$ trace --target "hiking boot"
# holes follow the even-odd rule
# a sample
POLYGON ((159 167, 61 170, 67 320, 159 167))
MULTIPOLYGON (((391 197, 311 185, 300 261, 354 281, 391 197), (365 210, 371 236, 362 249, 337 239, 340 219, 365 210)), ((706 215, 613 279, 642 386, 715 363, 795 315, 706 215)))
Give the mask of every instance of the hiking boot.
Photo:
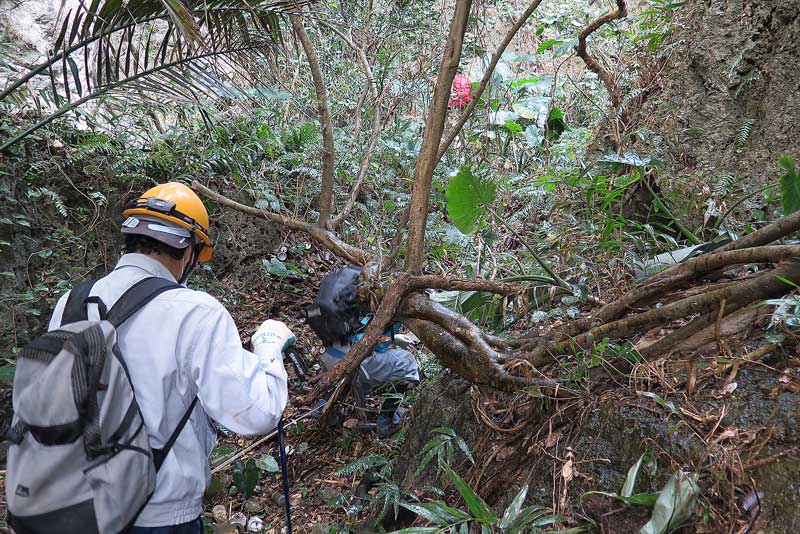
POLYGON ((394 424, 391 417, 388 417, 383 415, 379 415, 376 422, 376 432, 379 439, 383 439, 393 434, 398 430, 399 426, 394 424))

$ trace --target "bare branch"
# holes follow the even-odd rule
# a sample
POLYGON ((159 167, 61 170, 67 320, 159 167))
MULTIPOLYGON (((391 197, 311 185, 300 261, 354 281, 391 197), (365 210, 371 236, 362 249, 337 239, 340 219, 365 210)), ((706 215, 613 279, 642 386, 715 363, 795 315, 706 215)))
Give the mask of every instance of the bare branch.
POLYGON ((333 219, 330 224, 331 229, 335 230, 349 215, 354 207, 362 185, 367 175, 372 158, 374 154, 376 144, 381 132, 381 104, 378 100, 375 105, 374 114, 373 127, 370 136, 369 143, 363 157, 357 178, 354 184, 350 195, 340 214, 333 219))
POLYGON ((295 219, 242 204, 226 197, 204 186, 195 180, 192 184, 192 188, 200 194, 222 205, 244 213, 269 220, 295 230, 301 231, 308 234, 319 243, 327 248, 337 256, 352 264, 359 265, 366 265, 370 259, 369 255, 360 249, 344 242, 334 233, 329 230, 318 225, 295 219))
POLYGON ((611 21, 623 18, 627 15, 627 8, 625 0, 616 0, 617 9, 601 16, 589 24, 580 32, 576 49, 576 54, 582 59, 589 69, 596 73, 602 80, 609 94, 612 106, 616 109, 623 109, 622 118, 622 123, 627 124, 627 113, 622 107, 624 103, 620 88, 609 72, 593 57, 587 52, 587 38, 601 27, 611 21))
POLYGON ((418 273, 422 270, 424 255, 424 245, 432 179, 438 160, 438 148, 443 134, 451 85, 459 65, 465 32, 472 4, 472 0, 456 0, 455 9, 431 102, 420 151, 416 164, 410 205, 409 232, 406 252, 405 271, 411 273, 418 273))
POLYGON ((506 295, 524 292, 525 288, 515 284, 482 279, 464 280, 466 279, 455 279, 442 276, 432 275, 417 275, 411 278, 410 283, 411 287, 417 289, 424 289, 429 288, 443 290, 482 291, 506 295))
POLYGON ((527 21, 540 4, 542 0, 533 0, 526 10, 519 18, 512 28, 507 32, 503 40, 493 54, 489 64, 484 73, 476 92, 471 100, 463 111, 445 139, 440 146, 437 155, 437 162, 439 161, 455 139, 469 117, 471 115, 489 83, 496 67, 506 49, 515 36, 527 21))
POLYGON ((358 57, 362 70, 366 76, 369 89, 373 98, 378 99, 378 91, 372 71, 363 48, 357 46, 352 39, 347 36, 336 27, 324 21, 320 20, 320 24, 333 32, 343 40, 349 47, 355 51, 358 57))
POLYGON ((674 266, 651 278, 619 299, 606 305, 597 312, 596 317, 599 321, 605 322, 617 319, 639 303, 645 301, 652 301, 690 281, 697 279, 707 274, 728 267, 748 263, 777 263, 792 257, 800 257, 800 246, 776 245, 741 249, 731 249, 724 251, 718 251, 697 257, 674 266))
MULTIPOLYGON (((713 313, 720 308, 720 303, 725 301, 729 313, 753 302, 783 294, 790 288, 783 278, 796 283, 800 282, 800 262, 793 257, 781 263, 773 270, 733 285, 699 295, 695 295, 673 303, 612 322, 601 324, 575 337, 562 342, 543 345, 526 355, 526 359, 537 365, 549 354, 569 353, 587 349, 596 341, 604 338, 617 339, 624 338, 671 321, 697 314, 713 313)), ((697 323, 690 328, 693 333, 710 323, 705 320, 697 323)), ((683 335, 675 335, 672 339, 676 342, 683 340, 683 335)))
POLYGON ((329 109, 327 92, 317 56, 314 48, 306 32, 301 19, 298 15, 290 15, 292 26, 300 41, 308 61, 314 83, 322 131, 323 144, 322 161, 322 178, 321 191, 319 199, 319 215, 318 224, 322 227, 327 227, 331 213, 333 198, 334 174, 335 170, 334 159, 333 127, 329 109))

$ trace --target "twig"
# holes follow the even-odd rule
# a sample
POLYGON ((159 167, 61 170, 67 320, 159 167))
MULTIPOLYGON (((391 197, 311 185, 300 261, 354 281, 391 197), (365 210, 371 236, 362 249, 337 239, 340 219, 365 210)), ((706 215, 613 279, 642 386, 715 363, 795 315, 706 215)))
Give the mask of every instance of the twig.
POLYGON ((367 79, 370 91, 374 99, 378 99, 378 91, 372 71, 363 48, 359 47, 349 38, 337 28, 327 22, 320 20, 319 23, 333 32, 338 36, 356 52, 363 71, 367 79))
POLYGON ((766 457, 764 458, 752 461, 744 465, 744 469, 753 469, 764 466, 783 458, 791 456, 796 456, 800 455, 800 447, 794 447, 766 457))
POLYGON ((333 231, 348 217, 352 210, 358 197, 360 190, 367 175, 369 168, 381 130, 381 115, 380 108, 381 102, 380 100, 375 103, 373 127, 370 137, 369 143, 363 157, 357 178, 347 201, 341 212, 331 221, 330 226, 333 231))
MULTIPOLYGON (((618 116, 616 112, 620 107, 624 105, 623 99, 618 85, 614 80, 609 72, 593 57, 587 52, 587 40, 590 35, 606 24, 614 20, 624 18, 627 14, 627 8, 625 0, 616 0, 617 9, 598 18, 589 24, 580 32, 576 49, 576 54, 582 59, 589 69, 596 73, 602 80, 610 97, 611 103, 615 110, 614 118, 618 116)), ((628 121, 628 115, 623 106, 621 120, 626 125, 628 121)), ((615 141, 618 152, 621 148, 619 140, 615 141)))
POLYGON ((306 32, 301 19, 298 15, 290 15, 291 24, 301 43, 308 61, 314 83, 319 114, 322 127, 323 148, 322 155, 322 177, 321 192, 319 198, 319 215, 318 224, 322 227, 327 227, 332 208, 334 179, 334 152, 333 129, 328 102, 328 98, 318 59, 314 48, 306 32))
MULTIPOLYGON (((220 471, 228 466, 248 452, 260 445, 272 439, 277 436, 278 430, 275 429, 243 449, 226 458, 220 463, 212 468, 211 473, 212 475, 220 471)), ((285 424, 287 428, 304 419, 311 415, 317 408, 314 408, 285 424)), ((5 472, 0 472, 1 476, 5 472)))

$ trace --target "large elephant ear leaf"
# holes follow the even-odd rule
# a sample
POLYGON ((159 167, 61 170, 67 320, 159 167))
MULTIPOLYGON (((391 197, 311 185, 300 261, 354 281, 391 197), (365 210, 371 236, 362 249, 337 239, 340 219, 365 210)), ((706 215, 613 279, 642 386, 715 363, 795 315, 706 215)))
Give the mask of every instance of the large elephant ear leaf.
POLYGON ((468 235, 474 233, 478 228, 481 221, 485 216, 496 195, 496 186, 493 182, 481 179, 473 174, 469 167, 465 166, 450 178, 446 191, 446 199, 448 215, 455 226, 463 233, 468 235))

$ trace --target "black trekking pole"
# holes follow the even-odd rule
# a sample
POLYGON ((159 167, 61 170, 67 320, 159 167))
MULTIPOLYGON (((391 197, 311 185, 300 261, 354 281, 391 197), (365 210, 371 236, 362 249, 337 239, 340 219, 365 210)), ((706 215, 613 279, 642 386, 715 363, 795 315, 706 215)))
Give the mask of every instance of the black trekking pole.
POLYGON ((278 434, 279 448, 280 463, 283 485, 284 502, 286 515, 287 530, 287 534, 292 534, 291 513, 291 507, 289 499, 289 495, 290 489, 288 476, 287 463, 285 448, 285 434, 283 424, 283 420, 282 416, 277 425, 278 434))
MULTIPOLYGON (((281 417, 277 426, 279 453, 281 471, 283 486, 284 503, 286 515, 287 530, 285 534, 292 534, 290 495, 290 489, 285 448, 285 433, 283 423, 283 417, 281 417)), ((299 374, 298 378, 305 379, 306 375, 300 372, 300 368, 297 363, 298 361, 302 362, 302 359, 297 351, 292 345, 285 349, 284 354, 294 365, 299 374)))

